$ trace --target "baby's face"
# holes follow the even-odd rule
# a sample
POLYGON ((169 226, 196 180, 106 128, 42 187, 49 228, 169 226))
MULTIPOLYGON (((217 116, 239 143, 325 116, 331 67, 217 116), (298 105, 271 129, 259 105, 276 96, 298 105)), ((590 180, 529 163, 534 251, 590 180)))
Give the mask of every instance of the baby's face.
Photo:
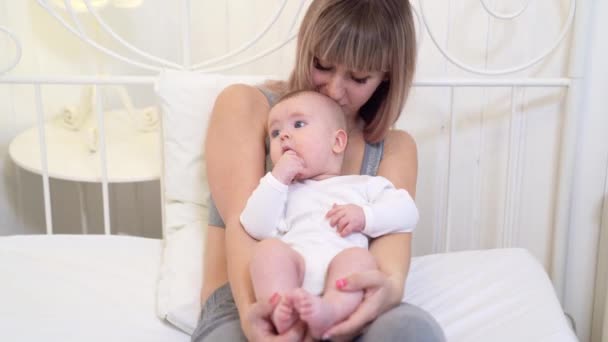
POLYGON ((284 100, 271 109, 268 120, 268 132, 270 140, 270 152, 271 160, 275 164, 287 150, 291 150, 304 160, 305 170, 301 174, 301 178, 306 179, 323 172, 327 159, 331 157, 335 130, 329 119, 331 114, 327 112, 330 108, 317 96, 306 94, 299 94, 294 97, 284 100))

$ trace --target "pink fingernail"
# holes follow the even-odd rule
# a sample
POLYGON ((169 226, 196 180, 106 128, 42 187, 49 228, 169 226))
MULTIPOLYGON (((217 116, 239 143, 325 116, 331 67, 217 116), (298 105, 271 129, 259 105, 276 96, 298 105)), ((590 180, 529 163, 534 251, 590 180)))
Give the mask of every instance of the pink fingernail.
POLYGON ((343 288, 347 285, 347 280, 344 278, 337 280, 336 283, 336 287, 340 289, 343 288))
POLYGON ((270 297, 269 302, 269 303, 273 304, 277 302, 279 298, 279 294, 277 293, 275 293, 270 297))

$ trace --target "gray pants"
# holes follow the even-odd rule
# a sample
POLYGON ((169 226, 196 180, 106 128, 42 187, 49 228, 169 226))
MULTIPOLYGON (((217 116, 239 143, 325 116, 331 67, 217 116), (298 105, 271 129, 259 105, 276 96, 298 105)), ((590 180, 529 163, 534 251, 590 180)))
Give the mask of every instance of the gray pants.
MULTIPOLYGON (((420 308, 410 304, 404 303, 381 315, 373 322, 363 334, 354 340, 358 342, 375 341, 435 342, 446 340, 441 328, 432 316, 420 308)), ((215 291, 209 298, 203 307, 198 324, 192 335, 192 342, 210 342, 247 341, 241 329, 237 309, 229 285, 226 284, 215 291)))

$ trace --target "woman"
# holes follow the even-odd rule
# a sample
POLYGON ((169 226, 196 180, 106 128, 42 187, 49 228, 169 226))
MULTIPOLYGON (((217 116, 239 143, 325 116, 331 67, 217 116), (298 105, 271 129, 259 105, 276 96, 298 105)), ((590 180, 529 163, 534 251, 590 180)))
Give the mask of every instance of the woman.
MULTIPOLYGON (((206 152, 209 185, 217 212, 212 209, 205 249, 205 281, 201 296, 204 304, 198 326, 192 337, 194 341, 299 341, 305 338, 305 327, 300 323, 278 337, 268 318, 278 300, 274 296, 271 303, 255 303, 248 267, 255 241, 241 227, 239 217, 248 198, 265 172, 265 130, 268 111, 278 96, 294 89, 311 89, 329 96, 339 104, 346 114, 349 142, 345 154, 342 174, 377 174, 390 180, 396 187, 405 189, 414 197, 417 174, 417 155, 415 141, 405 132, 391 129, 403 108, 414 74, 416 51, 415 32, 410 5, 407 0, 314 0, 310 6, 302 22, 298 36, 295 66, 288 82, 275 82, 258 87, 234 85, 223 90, 216 100, 207 135, 206 152)), ((348 319, 330 328, 324 335, 333 340, 349 340, 359 336, 361 341, 443 341, 443 333, 432 317, 421 309, 401 302, 410 262, 411 233, 387 235, 373 240, 369 247, 381 270, 354 274, 344 279, 343 291, 365 291, 364 301, 348 319)))

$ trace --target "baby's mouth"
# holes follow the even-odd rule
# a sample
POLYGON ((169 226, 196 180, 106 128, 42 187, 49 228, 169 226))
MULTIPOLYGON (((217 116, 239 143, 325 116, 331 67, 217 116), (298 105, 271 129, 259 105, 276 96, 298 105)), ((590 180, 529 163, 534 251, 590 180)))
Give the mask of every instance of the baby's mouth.
POLYGON ((287 146, 283 146, 285 147, 282 147, 282 152, 283 154, 287 152, 288 151, 293 151, 293 149, 287 146))

